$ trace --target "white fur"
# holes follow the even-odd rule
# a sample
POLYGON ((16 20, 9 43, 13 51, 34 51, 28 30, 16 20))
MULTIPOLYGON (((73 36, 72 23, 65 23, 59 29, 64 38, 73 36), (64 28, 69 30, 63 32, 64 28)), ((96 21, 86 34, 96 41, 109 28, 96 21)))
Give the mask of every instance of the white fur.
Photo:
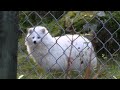
POLYGON ((28 29, 28 33, 25 40, 25 45, 27 46, 27 50, 28 52, 38 64, 46 70, 50 70, 48 69, 55 70, 61 70, 65 71, 67 69, 68 65, 68 58, 70 55, 70 50, 71 52, 71 57, 70 61, 72 61, 70 68, 72 70, 79 70, 79 71, 85 68, 86 64, 87 66, 90 61, 91 61, 91 65, 93 69, 94 68, 97 66, 97 58, 95 57, 95 53, 91 42, 86 38, 82 36, 76 35, 67 35, 59 37, 53 37, 49 34, 47 29, 46 28, 41 26, 36 26, 38 27, 32 27, 28 29), (71 45, 71 41, 73 40, 73 45, 71 45), (36 44, 32 43, 35 41, 38 43, 36 44), (39 39, 36 37, 40 37, 39 39), (34 36, 34 40, 33 38, 34 36))

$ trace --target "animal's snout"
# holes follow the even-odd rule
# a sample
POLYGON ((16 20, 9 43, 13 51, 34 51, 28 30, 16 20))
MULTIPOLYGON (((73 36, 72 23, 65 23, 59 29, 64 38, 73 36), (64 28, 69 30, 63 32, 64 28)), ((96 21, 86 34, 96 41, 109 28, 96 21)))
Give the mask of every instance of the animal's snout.
POLYGON ((32 43, 37 44, 37 42, 35 41, 32 43))

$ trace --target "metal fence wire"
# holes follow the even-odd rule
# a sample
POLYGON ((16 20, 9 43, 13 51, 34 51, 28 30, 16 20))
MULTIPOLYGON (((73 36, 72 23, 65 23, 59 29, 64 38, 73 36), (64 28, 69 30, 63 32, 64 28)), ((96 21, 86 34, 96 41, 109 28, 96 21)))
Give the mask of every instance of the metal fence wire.
POLYGON ((120 78, 120 59, 119 55, 120 49, 120 23, 120 12, 118 11, 20 11, 19 14, 19 34, 18 51, 18 55, 17 78, 20 79, 110 79, 116 79, 120 78))

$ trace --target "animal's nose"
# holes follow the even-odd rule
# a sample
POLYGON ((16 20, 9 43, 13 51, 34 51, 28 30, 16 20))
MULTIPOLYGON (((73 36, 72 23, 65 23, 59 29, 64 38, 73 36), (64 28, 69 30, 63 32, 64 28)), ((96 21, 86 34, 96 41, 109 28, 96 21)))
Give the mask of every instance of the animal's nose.
POLYGON ((36 44, 38 42, 34 41, 33 43, 36 44))

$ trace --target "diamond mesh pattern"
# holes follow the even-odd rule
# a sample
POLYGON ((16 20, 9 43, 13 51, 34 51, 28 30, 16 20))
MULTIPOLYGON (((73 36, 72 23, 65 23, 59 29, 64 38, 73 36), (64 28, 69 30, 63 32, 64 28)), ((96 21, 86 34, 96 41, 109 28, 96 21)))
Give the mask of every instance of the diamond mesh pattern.
POLYGON ((120 12, 118 11, 111 12, 109 11, 58 11, 20 11, 19 14, 19 25, 21 33, 19 40, 18 53, 18 69, 17 74, 19 78, 22 74, 23 75, 23 79, 70 79, 77 79, 92 78, 99 79, 104 78, 102 79, 107 79, 112 78, 110 79, 120 78, 120 69, 119 71, 120 65, 119 53, 120 51, 120 23, 119 25, 120 19, 120 12), (37 45, 34 49, 29 55, 27 51, 25 44, 25 38, 27 34, 27 28, 33 27, 39 26, 37 25, 45 26, 48 30, 48 31, 53 37, 56 40, 55 43, 51 46, 46 45, 42 40, 48 35, 48 33, 43 37, 40 43, 44 45, 48 50, 48 52, 41 57, 40 60, 42 62, 36 63, 31 57, 32 53, 34 53, 36 49, 37 45), (72 64, 74 63, 78 64, 80 63, 76 63, 76 61, 79 57, 81 65, 84 65, 81 63, 85 63, 81 60, 81 56, 82 57, 86 58, 88 54, 83 53, 83 51, 87 52, 87 49, 92 48, 88 45, 82 49, 84 50, 80 52, 80 50, 82 48, 75 46, 77 45, 73 44, 80 36, 83 36, 89 39, 92 43, 95 50, 95 57, 91 59, 97 58, 97 62, 98 62, 96 70, 90 69, 91 68, 89 64, 85 66, 85 68, 80 70, 77 66, 74 66, 75 70, 70 69, 72 64), (38 64, 44 62, 44 57, 45 59, 48 55, 57 61, 46 71, 38 64), (72 44, 66 48, 60 45, 59 42, 63 35, 65 35, 70 43, 72 44), (56 56, 52 53, 55 46, 58 46, 59 49, 63 51, 61 55, 56 56), (65 68, 59 63, 58 63, 62 57, 66 57, 67 63, 65 68), (75 52, 76 58, 71 57, 67 54, 69 49, 70 51, 69 53, 73 52, 73 47, 75 52), (74 38, 71 39, 68 34, 75 35, 73 34, 78 34, 77 38, 72 39, 74 38), (52 70, 56 64, 61 70, 52 70), (101 14, 102 12, 103 16, 99 14, 101 14))

